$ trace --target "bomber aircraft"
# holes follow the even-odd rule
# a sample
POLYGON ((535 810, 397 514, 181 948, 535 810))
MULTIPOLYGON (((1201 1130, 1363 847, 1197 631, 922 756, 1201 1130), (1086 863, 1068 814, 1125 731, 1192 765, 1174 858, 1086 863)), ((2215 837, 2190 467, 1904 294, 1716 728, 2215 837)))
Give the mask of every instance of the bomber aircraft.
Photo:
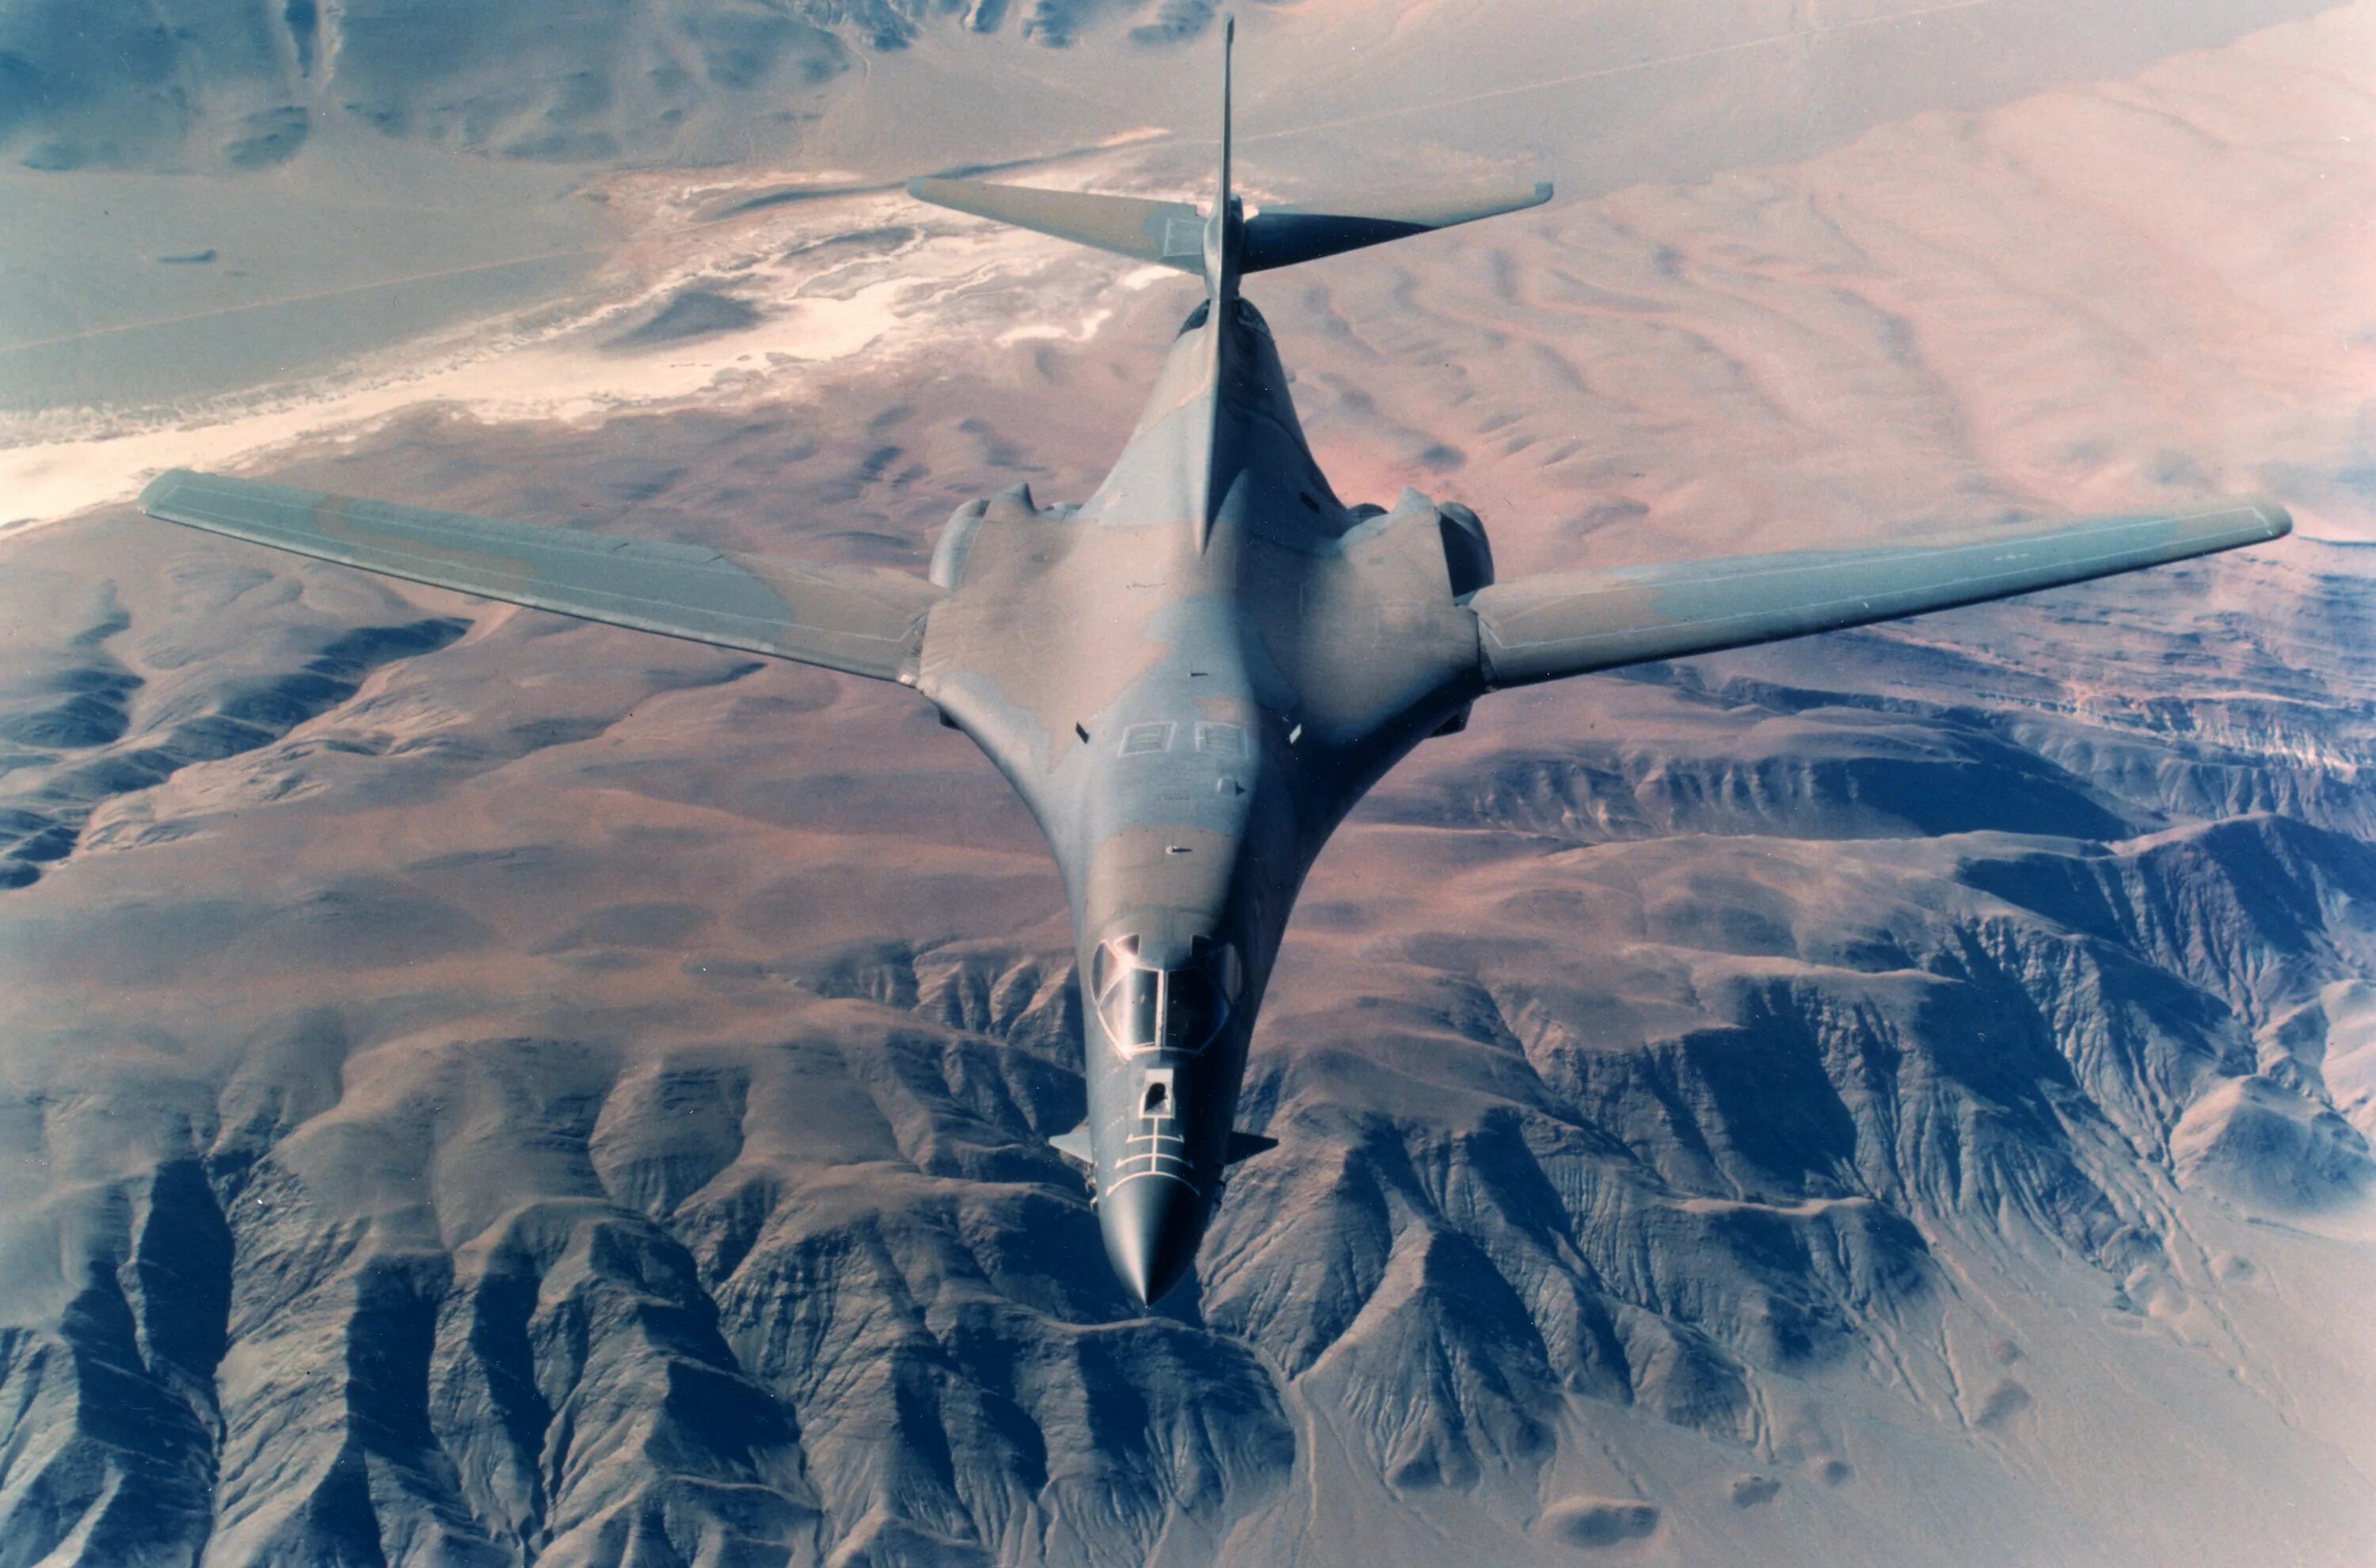
POLYGON ((1272 1145, 1232 1129, 1252 1029, 1297 892, 1325 842, 1365 790, 1423 740, 1460 731, 1475 699, 1506 688, 1989 600, 2276 539, 2291 527, 2281 505, 2251 500, 1903 539, 1886 547, 1747 556, 1497 581, 1486 534, 1472 511, 1406 490, 1391 508, 1341 503, 1307 448, 1268 326, 1240 291, 1241 277, 1540 204, 1548 184, 1376 203, 1247 209, 1231 191, 1227 23, 1218 187, 1209 207, 936 179, 909 183, 921 199, 1202 276, 1204 294, 1181 327, 1134 433, 1107 478, 1086 502, 1041 506, 1024 485, 960 508, 941 534, 926 578, 879 569, 813 564, 410 507, 172 469, 148 485, 139 505, 159 518, 449 589, 913 686, 984 752, 1028 803, 1059 863, 1075 925, 1084 1023, 1087 1118, 1053 1144, 1086 1168, 1110 1265, 1135 1301, 1155 1302, 1189 1271, 1230 1164, 1272 1145))

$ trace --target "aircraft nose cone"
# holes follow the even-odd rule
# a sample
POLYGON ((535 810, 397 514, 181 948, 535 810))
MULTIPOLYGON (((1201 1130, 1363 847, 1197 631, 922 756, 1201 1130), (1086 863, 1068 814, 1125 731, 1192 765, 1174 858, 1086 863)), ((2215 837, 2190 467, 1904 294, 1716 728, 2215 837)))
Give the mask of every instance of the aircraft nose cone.
POLYGON ((1099 1214, 1109 1261, 1126 1289, 1143 1306, 1160 1299, 1177 1284, 1194 1262, 1203 1225, 1202 1206, 1194 1190, 1169 1175, 1147 1175, 1124 1182, 1099 1198, 1099 1214))

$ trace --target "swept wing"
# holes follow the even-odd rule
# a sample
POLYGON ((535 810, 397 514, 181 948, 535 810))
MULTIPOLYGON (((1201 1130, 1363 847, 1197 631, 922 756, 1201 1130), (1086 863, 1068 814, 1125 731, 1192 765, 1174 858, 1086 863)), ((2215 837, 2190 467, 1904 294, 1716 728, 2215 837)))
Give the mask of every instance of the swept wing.
POLYGON ((928 582, 897 572, 861 567, 807 565, 668 541, 652 541, 431 510, 174 469, 162 474, 144 490, 138 505, 152 517, 228 536, 478 596, 885 680, 911 681, 927 612, 941 592, 928 582))
POLYGON ((2225 500, 2164 512, 1943 534, 1880 550, 1776 553, 1611 571, 1550 574, 1489 586, 1472 595, 1487 684, 1499 689, 1640 662, 1766 642, 2016 595, 2273 540, 2290 531, 2286 509, 2266 500, 2225 500))

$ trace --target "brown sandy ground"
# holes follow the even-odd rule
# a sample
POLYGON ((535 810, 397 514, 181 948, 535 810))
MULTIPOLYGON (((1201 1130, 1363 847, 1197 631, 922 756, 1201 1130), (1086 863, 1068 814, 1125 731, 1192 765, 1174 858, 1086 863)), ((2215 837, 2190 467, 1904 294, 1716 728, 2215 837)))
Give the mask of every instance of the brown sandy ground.
MULTIPOLYGON (((2258 484, 2294 503, 2302 531, 2282 547, 2012 606, 1496 699, 1381 789, 1315 871, 1258 1038, 1245 1123, 1281 1141, 1239 1174, 1192 1289, 1142 1317, 1104 1277, 1079 1181, 1043 1144, 1079 1114, 1075 1002, 1055 877, 996 778, 907 694, 280 561, 107 511, 0 545, 6 811, 20 885, 0 903, 7 1031, 0 1054, 0 1561, 864 1562, 2346 1562, 2370 1535, 2371 944, 2366 354, 2368 6, 1979 115, 1924 115, 1800 165, 1617 195, 1261 288, 1325 460, 1356 496, 1412 481, 1479 506, 1513 573, 1580 558, 1637 560, 2258 484)), ((1146 287, 1092 331, 817 372, 801 399, 575 423, 500 423, 425 409, 278 466, 301 483, 792 554, 916 564, 956 501, 1021 477, 1050 499, 1083 493, 1121 433, 1181 297, 1146 287)), ((1086 299, 1093 262, 1063 262, 1045 299, 1086 299)))

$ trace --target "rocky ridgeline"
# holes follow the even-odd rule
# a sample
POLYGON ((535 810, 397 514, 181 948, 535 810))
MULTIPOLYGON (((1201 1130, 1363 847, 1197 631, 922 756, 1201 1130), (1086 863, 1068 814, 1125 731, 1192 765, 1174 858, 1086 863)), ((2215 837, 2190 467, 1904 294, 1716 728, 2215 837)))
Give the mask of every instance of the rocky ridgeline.
MULTIPOLYGON (((850 844, 895 838, 904 778, 968 766, 897 696, 838 712, 832 684, 522 619, 481 636, 326 570, 279 578, 205 543, 116 576, 102 602, 42 588, 78 545, 64 533, 19 544, 9 789, 53 837, 10 899, 25 989, 7 1055, 0 1562, 291 1562, 1436 1561, 1427 1531, 1468 1532, 1497 1562, 1849 1543, 1925 1556, 1873 1500, 1926 1453, 1991 1509, 2000 1447, 2110 1388, 2024 1371, 2095 1313, 2107 1358, 2202 1296, 2204 1215, 2251 1213, 2315 1229, 2369 1188, 2376 857, 2354 799, 2369 708, 2346 646, 2299 628, 2347 597, 2312 548, 1822 645, 1831 686, 1806 681, 1809 645, 1511 698, 1383 790, 1318 870, 1261 1030, 1242 1121, 1280 1144, 1240 1169, 1194 1281, 1157 1314, 1133 1313, 1105 1270, 1080 1179, 1044 1143, 1080 1115, 1077 999, 1062 928, 984 920, 1033 848, 1011 821, 846 872, 859 930, 834 935, 830 883, 739 881, 842 852, 822 839, 735 839, 754 820, 793 833, 842 800, 850 844), (2223 642, 2181 612, 2215 572, 2246 574, 2262 612, 2223 642), (2109 639, 2092 617, 2113 594, 2159 628, 2109 639), (802 794, 819 756, 861 772, 802 794)), ((2193 1376, 2225 1381, 2228 1363, 2191 1337, 2193 1376)), ((2014 1555, 2073 1538, 2032 1519, 2014 1555)))
POLYGON ((326 0, 287 0, 235 18, 204 0, 169 0, 144 12, 87 14, 39 5, 0 16, 0 155, 31 170, 266 170, 286 162, 320 135, 352 131, 483 153, 561 163, 729 160, 790 139, 799 111, 813 113, 819 89, 934 30, 946 37, 1006 31, 1062 49, 1090 29, 1126 33, 1135 43, 1160 47, 1203 35, 1216 8, 1206 0, 1142 0, 1115 6, 1087 0, 792 0, 765 6, 718 0, 674 6, 555 0, 514 13, 452 0, 405 0, 368 7, 326 0))

